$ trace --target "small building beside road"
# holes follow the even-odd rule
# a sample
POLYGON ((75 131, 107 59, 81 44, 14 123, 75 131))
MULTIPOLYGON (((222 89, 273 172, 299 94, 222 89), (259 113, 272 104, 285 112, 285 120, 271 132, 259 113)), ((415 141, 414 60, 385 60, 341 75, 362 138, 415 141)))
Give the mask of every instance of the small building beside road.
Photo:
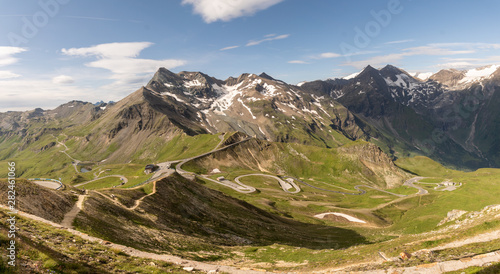
POLYGON ((158 166, 157 166, 153 164, 148 164, 147 166, 146 164, 145 171, 144 169, 145 174, 149 174, 157 170, 158 166))

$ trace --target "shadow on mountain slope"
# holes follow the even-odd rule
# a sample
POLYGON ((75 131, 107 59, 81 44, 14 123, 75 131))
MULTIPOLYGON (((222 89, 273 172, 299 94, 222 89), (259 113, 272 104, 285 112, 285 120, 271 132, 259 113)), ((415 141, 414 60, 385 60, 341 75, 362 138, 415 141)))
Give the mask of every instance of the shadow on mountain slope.
MULTIPOLYGON (((355 231, 329 226, 303 223, 274 215, 249 204, 208 188, 197 182, 189 181, 177 174, 157 182, 157 192, 153 195, 146 197, 136 211, 131 211, 112 202, 94 192, 86 202, 84 212, 77 217, 77 225, 80 229, 114 242, 151 250, 167 250, 176 254, 179 250, 187 251, 212 250, 218 246, 253 245, 266 245, 276 243, 315 249, 334 248, 342 248, 366 242, 364 238, 355 231)), ((129 195, 133 195, 142 190, 111 190, 107 193, 114 193, 120 199, 125 199, 129 195)))

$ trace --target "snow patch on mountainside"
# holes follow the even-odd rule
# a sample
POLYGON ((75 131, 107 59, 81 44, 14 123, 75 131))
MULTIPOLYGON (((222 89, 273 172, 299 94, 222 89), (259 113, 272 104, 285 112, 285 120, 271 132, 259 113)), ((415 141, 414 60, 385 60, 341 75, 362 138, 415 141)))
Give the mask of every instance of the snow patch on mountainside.
POLYGON ((431 72, 422 73, 418 72, 413 72, 415 73, 410 73, 411 76, 421 80, 425 81, 435 73, 431 72))
POLYGON ((181 102, 185 103, 185 101, 181 99, 175 94, 168 92, 162 92, 161 95, 166 95, 172 97, 179 102, 181 102))
POLYGON ((408 87, 408 85, 409 77, 405 74, 400 74, 396 75, 397 80, 395 81, 391 80, 390 77, 388 77, 384 79, 389 86, 404 87, 408 87))
POLYGON ((500 65, 491 65, 491 66, 473 69, 467 71, 464 78, 459 81, 459 84, 467 83, 471 83, 479 81, 489 77, 500 67, 500 65))
POLYGON ((277 88, 273 85, 269 85, 271 84, 264 83, 263 86, 266 91, 264 94, 267 96, 274 97, 276 94, 277 96, 277 88))
POLYGON ((360 74, 361 72, 362 71, 358 72, 357 72, 344 77, 343 78, 343 79, 348 80, 354 78, 360 74))
POLYGON ((184 87, 188 88, 200 86, 204 86, 204 84, 197 80, 191 80, 193 81, 184 82, 184 87))
MULTIPOLYGON (((212 104, 210 108, 214 110, 214 112, 217 112, 222 114, 225 115, 223 112, 229 109, 233 103, 234 98, 239 95, 241 96, 242 92, 240 89, 240 87, 243 82, 239 83, 239 84, 231 86, 224 85, 222 86, 217 86, 216 90, 222 94, 222 96, 216 99, 212 104)), ((214 87, 215 89, 215 84, 214 87)))
POLYGON ((331 91, 331 95, 334 99, 338 99, 344 96, 346 94, 341 90, 333 90, 331 91))
POLYGON ((261 133, 266 136, 266 135, 260 126, 258 128, 261 133))
POLYGON ((254 120, 257 118, 253 115, 253 113, 249 107, 244 104, 243 100, 241 100, 241 98, 236 99, 242 104, 242 106, 246 108, 254 120))
POLYGON ((295 96, 301 99, 302 100, 303 100, 301 95, 296 91, 292 89, 289 90, 294 94, 295 94, 295 96))
POLYGON ((321 110, 329 117, 331 118, 331 116, 322 106, 319 102, 313 102, 314 106, 315 105, 321 110))

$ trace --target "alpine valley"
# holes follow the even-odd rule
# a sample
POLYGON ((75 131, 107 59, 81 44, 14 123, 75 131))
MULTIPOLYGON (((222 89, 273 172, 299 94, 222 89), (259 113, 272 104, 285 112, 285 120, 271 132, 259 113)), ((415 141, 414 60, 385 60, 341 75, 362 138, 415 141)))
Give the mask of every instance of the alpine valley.
MULTIPOLYGON (((500 168, 500 66, 493 65, 467 70, 446 69, 434 74, 412 74, 389 64, 379 70, 370 66, 346 78, 288 84, 267 74, 246 74, 221 80, 199 72, 173 72, 161 67, 147 84, 118 102, 92 104, 75 100, 51 110, 0 113, 0 164, 15 163, 17 209, 24 213, 18 215, 19 273, 45 273, 47 269, 62 273, 124 273, 207 272, 252 273, 258 271, 301 272, 329 272, 416 273, 419 268, 434 273, 477 267, 496 273, 500 247, 500 208, 498 204, 500 168)), ((7 206, 9 184, 6 179, 2 181, 1 203, 7 206)), ((9 226, 2 223, 0 245, 7 247, 9 226)), ((6 258, 2 258, 1 270, 7 271, 6 258)), ((8 209, 2 209, 1 214, 7 216, 8 209)))

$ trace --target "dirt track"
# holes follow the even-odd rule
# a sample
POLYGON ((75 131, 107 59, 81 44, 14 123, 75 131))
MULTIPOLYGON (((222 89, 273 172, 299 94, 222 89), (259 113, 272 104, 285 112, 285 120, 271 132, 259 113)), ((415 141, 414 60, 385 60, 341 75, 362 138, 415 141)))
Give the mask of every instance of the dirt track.
POLYGON ((77 215, 83 208, 83 204, 85 197, 85 195, 80 195, 78 198, 78 200, 72 209, 67 213, 65 215, 61 223, 61 226, 69 228, 73 228, 72 224, 77 215))

